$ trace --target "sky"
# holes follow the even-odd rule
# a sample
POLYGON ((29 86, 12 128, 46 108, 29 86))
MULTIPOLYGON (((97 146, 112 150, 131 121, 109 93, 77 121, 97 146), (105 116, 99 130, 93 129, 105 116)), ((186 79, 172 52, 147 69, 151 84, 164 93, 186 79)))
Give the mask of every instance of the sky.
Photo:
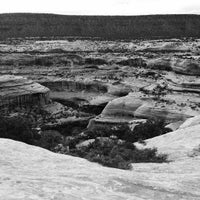
POLYGON ((200 14, 200 0, 1 0, 0 13, 15 13, 19 12, 46 13, 50 13, 72 15, 136 15, 159 14, 200 14))

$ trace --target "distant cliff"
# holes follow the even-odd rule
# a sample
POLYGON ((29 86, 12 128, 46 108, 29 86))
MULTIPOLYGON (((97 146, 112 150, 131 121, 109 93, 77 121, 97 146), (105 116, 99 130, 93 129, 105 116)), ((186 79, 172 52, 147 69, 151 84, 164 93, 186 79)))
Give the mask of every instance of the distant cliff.
POLYGON ((160 15, 138 16, 71 16, 48 14, 0 14, 0 39, 4 39, 12 37, 34 37, 67 36, 90 37, 99 37, 105 39, 137 39, 141 38, 146 39, 165 38, 196 37, 200 37, 200 15, 160 15))

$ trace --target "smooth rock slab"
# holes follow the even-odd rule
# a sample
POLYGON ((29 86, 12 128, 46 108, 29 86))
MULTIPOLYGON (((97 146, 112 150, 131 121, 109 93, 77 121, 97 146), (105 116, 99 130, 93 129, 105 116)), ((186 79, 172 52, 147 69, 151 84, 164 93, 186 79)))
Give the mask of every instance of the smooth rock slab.
POLYGON ((83 159, 60 154, 56 154, 46 150, 19 142, 6 139, 0 139, 0 200, 67 200, 100 200, 104 199, 109 200, 166 200, 170 199, 179 200, 200 200, 200 192, 199 188, 200 182, 200 157, 189 158, 175 162, 160 164, 146 163, 148 164, 133 164, 133 171, 128 171, 103 167, 95 163, 91 163, 83 159))

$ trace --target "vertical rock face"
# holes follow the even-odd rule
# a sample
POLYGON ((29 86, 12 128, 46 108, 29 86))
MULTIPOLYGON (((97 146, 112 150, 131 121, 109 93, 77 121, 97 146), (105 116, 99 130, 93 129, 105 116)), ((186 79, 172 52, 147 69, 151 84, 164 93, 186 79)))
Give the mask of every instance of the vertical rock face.
POLYGON ((41 84, 49 88, 54 91, 63 90, 81 91, 84 90, 90 92, 99 92, 106 93, 108 90, 107 85, 97 81, 80 81, 60 79, 60 80, 49 81, 41 82, 41 84))
POLYGON ((15 107, 26 107, 34 105, 43 105, 49 102, 49 89, 39 84, 27 79, 20 76, 16 76, 4 75, 5 76, 0 76, 0 109, 11 109, 15 107))

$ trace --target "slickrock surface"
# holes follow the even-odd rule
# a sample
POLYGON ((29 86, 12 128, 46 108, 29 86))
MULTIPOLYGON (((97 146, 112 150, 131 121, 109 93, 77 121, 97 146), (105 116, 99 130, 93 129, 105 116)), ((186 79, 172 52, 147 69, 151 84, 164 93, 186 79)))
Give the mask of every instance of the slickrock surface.
POLYGON ((0 139, 0 152, 0 200, 50 200, 48 199, 60 200, 71 199, 69 200, 82 199, 93 200, 97 199, 116 200, 166 200, 170 199, 181 200, 200 200, 200 192, 199 188, 200 182, 200 155, 196 154, 192 154, 194 147, 200 143, 200 138, 199 131, 200 125, 180 130, 149 140, 147 146, 157 146, 159 151, 169 153, 170 158, 174 158, 175 161, 169 163, 159 164, 148 163, 144 164, 133 164, 133 169, 129 171, 115 169, 103 167, 97 164, 89 162, 83 159, 60 154, 56 154, 43 149, 7 139, 0 139))
POLYGON ((185 128, 194 126, 200 124, 200 115, 197 116, 192 118, 190 118, 183 123, 180 127, 180 129, 184 129, 185 128))
POLYGON ((0 108, 15 106, 15 107, 20 106, 25 106, 30 104, 34 105, 35 104, 44 104, 48 102, 49 100, 49 89, 39 84, 27 79, 20 76, 4 75, 5 76, 0 76, 0 108))
POLYGON ((161 136, 155 137, 146 141, 147 143, 146 147, 154 147, 156 146, 158 148, 159 152, 167 153, 169 156, 169 160, 176 160, 174 161, 187 159, 188 155, 192 157, 192 154, 194 149, 198 149, 200 144, 200 137, 199 133, 200 127, 200 123, 197 124, 199 125, 195 125, 190 127, 185 128, 181 128, 173 132, 165 134, 161 136))

